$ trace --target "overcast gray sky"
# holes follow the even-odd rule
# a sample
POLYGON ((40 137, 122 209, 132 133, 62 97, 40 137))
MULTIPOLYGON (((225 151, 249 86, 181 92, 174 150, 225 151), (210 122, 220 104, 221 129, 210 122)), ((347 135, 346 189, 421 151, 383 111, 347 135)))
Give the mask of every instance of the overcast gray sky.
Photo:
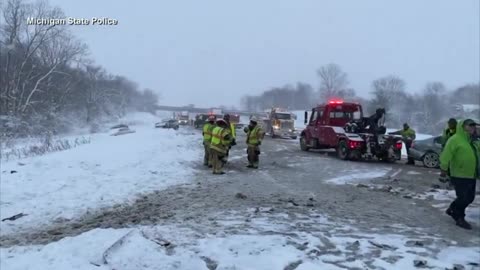
POLYGON ((269 88, 299 81, 306 82, 318 87, 318 79, 315 72, 320 66, 333 62, 339 64, 348 74, 352 87, 363 96, 369 95, 372 80, 385 75, 394 74, 406 80, 408 91, 419 91, 428 81, 443 81, 449 88, 480 81, 480 36, 480 5, 478 0, 401 0, 396 1, 374 0, 351 1, 337 0, 324 1, 318 0, 251 0, 235 1, 213 0, 142 1, 90 0, 50 0, 51 4, 61 7, 68 16, 89 18, 94 17, 109 17, 119 20, 119 25, 107 27, 73 26, 73 31, 88 44, 93 58, 112 73, 126 76, 139 83, 142 88, 152 88, 162 93, 162 104, 184 105, 192 102, 199 106, 238 105, 241 97, 246 94, 258 94, 269 88))

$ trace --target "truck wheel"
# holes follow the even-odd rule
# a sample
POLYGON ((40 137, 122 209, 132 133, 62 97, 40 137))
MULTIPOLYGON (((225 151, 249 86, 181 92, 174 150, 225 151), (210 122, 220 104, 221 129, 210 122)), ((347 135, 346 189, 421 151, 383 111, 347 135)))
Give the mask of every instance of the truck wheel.
POLYGON ((337 149, 337 153, 339 158, 343 160, 348 160, 349 154, 349 152, 346 141, 344 140, 343 140, 339 142, 337 149))
POLYGON ((302 135, 300 138, 300 147, 302 151, 308 151, 309 149, 309 147, 307 145, 305 136, 302 135))

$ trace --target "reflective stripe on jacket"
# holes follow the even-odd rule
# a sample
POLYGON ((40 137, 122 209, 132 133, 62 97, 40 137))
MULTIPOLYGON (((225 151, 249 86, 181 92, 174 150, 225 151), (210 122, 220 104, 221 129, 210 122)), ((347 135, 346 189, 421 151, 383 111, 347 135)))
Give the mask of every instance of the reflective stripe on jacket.
POLYGON ((234 126, 234 124, 230 124, 231 135, 235 140, 236 136, 235 124, 234 126))
POLYGON ((261 140, 263 136, 263 132, 259 126, 258 125, 253 128, 253 129, 248 131, 247 136, 247 145, 250 146, 258 146, 258 144, 261 140))
POLYGON ((210 143, 212 136, 212 132, 215 126, 212 124, 207 122, 203 127, 203 138, 204 142, 206 142, 210 143))
POLYGON ((228 130, 220 127, 215 127, 212 132, 212 139, 211 141, 210 148, 220 152, 226 154, 229 144, 230 146, 229 132, 228 130))

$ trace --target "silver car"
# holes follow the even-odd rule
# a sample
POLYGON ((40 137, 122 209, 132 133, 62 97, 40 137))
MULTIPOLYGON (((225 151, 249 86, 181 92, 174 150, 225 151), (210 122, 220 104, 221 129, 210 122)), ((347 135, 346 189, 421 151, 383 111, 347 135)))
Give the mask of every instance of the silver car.
POLYGON ((414 160, 423 162, 424 166, 430 168, 438 168, 440 163, 439 158, 442 148, 441 144, 442 142, 442 136, 438 136, 422 140, 418 140, 414 141, 410 149, 409 153, 409 157, 412 157, 414 160))

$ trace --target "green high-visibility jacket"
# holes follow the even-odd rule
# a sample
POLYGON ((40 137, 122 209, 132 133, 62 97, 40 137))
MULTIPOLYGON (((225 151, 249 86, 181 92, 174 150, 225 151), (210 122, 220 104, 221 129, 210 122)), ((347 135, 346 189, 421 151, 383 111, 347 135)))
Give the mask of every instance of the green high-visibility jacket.
POLYGON ((231 137, 228 129, 225 129, 217 126, 213 129, 212 133, 212 137, 210 145, 210 148, 220 152, 224 154, 226 154, 229 146, 231 142, 231 137))
POLYGON ((261 141, 263 138, 263 132, 261 128, 257 125, 252 130, 248 130, 247 135, 247 140, 246 142, 248 146, 258 146, 261 141))
POLYGON ((416 134, 414 130, 410 128, 406 129, 404 129, 393 132, 390 134, 396 134, 401 135, 403 140, 415 140, 416 136, 416 134))
POLYGON ((203 138, 204 142, 209 143, 211 142, 212 134, 212 132, 215 127, 215 125, 207 122, 203 127, 203 138))
POLYGON ((234 140, 236 137, 236 131, 235 126, 234 124, 230 124, 230 127, 231 135, 233 138, 234 140))
POLYGON ((475 179, 478 175, 478 157, 479 151, 476 146, 476 143, 472 142, 472 137, 467 133, 466 133, 463 127, 463 120, 457 123, 456 133, 448 140, 440 156, 440 166, 442 170, 447 171, 449 168, 451 177, 475 179))

